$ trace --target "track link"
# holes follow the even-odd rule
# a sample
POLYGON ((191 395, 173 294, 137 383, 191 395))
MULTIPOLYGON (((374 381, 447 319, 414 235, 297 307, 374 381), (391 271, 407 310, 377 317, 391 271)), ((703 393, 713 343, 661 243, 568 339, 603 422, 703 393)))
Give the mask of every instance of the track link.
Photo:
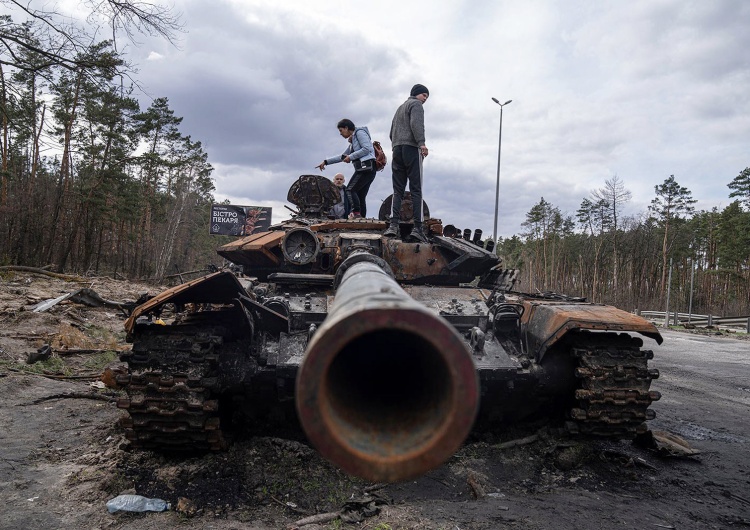
POLYGON ((575 393, 576 404, 570 414, 580 432, 595 435, 622 438, 631 438, 647 429, 644 421, 655 418, 655 412, 647 408, 661 397, 659 392, 649 390, 651 381, 659 377, 658 370, 647 368, 647 361, 653 358, 652 350, 641 350, 642 339, 625 334, 606 333, 596 334, 583 332, 576 340, 572 352, 578 363, 575 374, 581 383, 575 393))
POLYGON ((127 396, 118 400, 117 406, 129 412, 129 417, 122 420, 126 437, 135 448, 185 451, 194 450, 222 450, 226 445, 220 427, 218 399, 211 399, 217 389, 217 364, 226 333, 222 326, 198 325, 180 325, 166 326, 152 325, 139 330, 134 340, 132 351, 122 354, 120 359, 128 363, 129 373, 118 376, 117 383, 126 390, 127 396))

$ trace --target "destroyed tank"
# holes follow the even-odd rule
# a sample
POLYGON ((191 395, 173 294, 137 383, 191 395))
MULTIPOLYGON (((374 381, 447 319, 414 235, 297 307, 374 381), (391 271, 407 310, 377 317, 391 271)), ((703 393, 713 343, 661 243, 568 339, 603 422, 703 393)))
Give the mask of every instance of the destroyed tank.
MULTIPOLYGON (((127 395, 117 403, 130 414, 123 419, 126 436, 135 448, 163 450, 222 450, 233 437, 266 432, 270 425, 301 425, 308 439, 322 455, 348 473, 376 482, 407 481, 439 465, 457 450, 472 430, 501 430, 511 422, 543 414, 579 433, 628 439, 645 430, 645 421, 655 416, 649 405, 661 396, 649 387, 659 372, 647 367, 653 351, 642 349, 642 336, 663 341, 653 324, 632 313, 562 295, 528 295, 512 291, 518 271, 503 269, 500 259, 478 231, 460 230, 431 217, 425 220, 428 244, 383 237, 391 199, 384 201, 379 218, 330 219, 327 214, 339 197, 336 188, 324 176, 302 175, 290 188, 287 199, 297 207, 289 220, 220 247, 218 253, 232 263, 232 270, 222 270, 166 290, 136 308, 125 324, 132 350, 120 356, 129 368, 116 379, 127 395)), ((403 237, 411 230, 411 202, 405 199, 400 226, 403 237)))

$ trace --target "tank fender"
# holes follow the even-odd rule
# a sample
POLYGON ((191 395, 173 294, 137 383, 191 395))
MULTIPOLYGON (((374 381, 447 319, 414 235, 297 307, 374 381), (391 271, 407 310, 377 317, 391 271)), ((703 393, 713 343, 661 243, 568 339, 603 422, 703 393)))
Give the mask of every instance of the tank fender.
POLYGON ((527 351, 540 362, 544 354, 568 332, 577 329, 628 332, 634 332, 650 338, 660 344, 664 341, 656 327, 650 322, 639 316, 611 306, 580 303, 550 303, 525 301, 526 308, 522 320, 527 351))
POLYGON ((149 314, 160 306, 167 303, 183 304, 190 303, 232 303, 233 300, 246 295, 246 291, 234 274, 228 271, 220 271, 184 283, 166 290, 137 307, 125 323, 125 328, 128 334, 133 331, 136 321, 140 316, 149 314))

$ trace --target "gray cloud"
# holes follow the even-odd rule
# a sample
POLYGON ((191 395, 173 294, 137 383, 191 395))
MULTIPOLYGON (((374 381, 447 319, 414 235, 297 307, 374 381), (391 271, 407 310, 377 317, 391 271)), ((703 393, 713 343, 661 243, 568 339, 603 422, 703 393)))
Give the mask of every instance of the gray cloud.
MULTIPOLYGON (((750 4, 739 0, 695 1, 676 0, 591 3, 587 1, 482 2, 407 3, 386 0, 361 23, 339 4, 313 4, 291 1, 276 5, 257 1, 205 3, 187 0, 179 3, 189 31, 178 50, 153 40, 134 52, 142 81, 152 97, 167 96, 176 114, 184 117, 183 131, 202 141, 216 169, 217 195, 241 202, 283 204, 289 184, 300 174, 317 172, 313 168, 323 157, 342 152, 344 145, 334 126, 342 116, 368 127, 387 149, 391 116, 416 81, 430 86, 431 97, 425 108, 430 155, 425 163, 425 197, 434 215, 458 226, 492 231, 497 157, 498 107, 489 98, 514 99, 504 112, 501 182, 501 235, 517 234, 528 210, 542 197, 572 216, 583 197, 617 173, 634 196, 625 213, 636 214, 651 201, 654 186, 672 174, 706 206, 729 203, 726 184, 750 163, 746 150, 750 140, 750 4), (145 60, 154 51, 163 58, 145 60)), ((390 193, 390 169, 380 173, 370 192, 370 210, 390 193)), ((339 168, 348 176, 351 170, 343 166, 325 171, 331 177, 339 168)))
POLYGON ((373 47, 365 40, 334 33, 328 35, 304 28, 299 20, 289 19, 270 10, 258 14, 256 21, 244 21, 239 13, 223 3, 195 4, 187 14, 189 27, 200 24, 188 34, 182 51, 170 50, 163 60, 150 62, 142 68, 151 92, 157 95, 166 94, 177 113, 185 117, 185 123, 197 136, 204 137, 213 157, 227 164, 239 164, 279 170, 310 167, 332 142, 324 137, 337 138, 335 124, 341 117, 348 116, 357 121, 367 122, 375 117, 376 111, 363 104, 364 94, 358 92, 361 86, 377 87, 386 93, 392 89, 387 82, 379 84, 379 78, 387 79, 389 72, 399 67, 400 61, 390 51, 373 47), (310 149, 322 153, 311 158, 310 149))

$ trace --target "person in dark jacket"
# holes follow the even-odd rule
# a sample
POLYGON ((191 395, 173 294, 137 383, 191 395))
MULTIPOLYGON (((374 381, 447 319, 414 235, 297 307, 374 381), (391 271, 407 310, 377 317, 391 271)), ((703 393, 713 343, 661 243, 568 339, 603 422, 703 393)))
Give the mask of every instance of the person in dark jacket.
POLYGON ((331 208, 330 215, 335 218, 339 219, 343 218, 347 218, 351 211, 351 195, 345 184, 345 178, 342 173, 338 173, 334 176, 333 181, 334 185, 338 188, 341 200, 331 208))
POLYGON ((317 166, 321 171, 328 165, 341 162, 352 163, 355 169, 347 187, 351 194, 352 200, 352 210, 349 217, 353 218, 366 217, 366 196, 376 175, 375 154, 368 127, 356 127, 350 119, 343 119, 338 122, 337 127, 341 136, 348 140, 349 144, 343 154, 326 159, 317 166))
POLYGON ((423 229, 422 166, 423 160, 428 154, 428 148, 426 147, 423 106, 429 97, 429 91, 424 85, 416 84, 411 89, 409 98, 398 108, 393 118, 390 135, 393 150, 392 167, 393 198, 389 226, 383 234, 387 237, 398 237, 400 233, 399 229, 400 213, 404 193, 408 182, 413 204, 414 218, 414 226, 406 241, 427 243, 427 238, 423 229))

